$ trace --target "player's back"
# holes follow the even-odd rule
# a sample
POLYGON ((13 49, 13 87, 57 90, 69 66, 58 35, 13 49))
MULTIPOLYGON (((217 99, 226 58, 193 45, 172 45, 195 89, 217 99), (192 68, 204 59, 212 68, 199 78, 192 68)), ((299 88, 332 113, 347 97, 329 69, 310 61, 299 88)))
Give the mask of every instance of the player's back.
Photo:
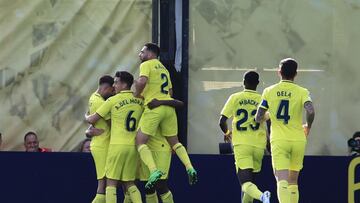
POLYGON ((136 132, 139 120, 143 111, 143 100, 139 98, 134 97, 132 91, 123 91, 108 99, 112 103, 111 112, 111 133, 110 144, 116 144, 135 145, 135 140, 136 132))
POLYGON ((283 80, 278 83, 269 87, 264 90, 263 97, 262 106, 267 107, 270 114, 271 124, 271 141, 281 139, 281 140, 300 141, 305 141, 306 139, 303 129, 302 124, 302 119, 304 104, 307 101, 311 101, 308 90, 288 80, 283 80))
POLYGON ((261 100, 261 95, 255 91, 246 89, 244 91, 236 93, 231 95, 228 100, 223 109, 221 114, 229 118, 233 116, 232 127, 232 142, 234 146, 240 144, 244 144, 253 146, 261 148, 265 148, 266 144, 266 134, 265 127, 263 123, 260 124, 255 122, 254 117, 256 113, 257 108, 261 100))
POLYGON ((140 66, 140 76, 146 76, 148 79, 147 84, 144 90, 143 91, 143 95, 145 99, 145 105, 153 99, 155 98, 159 100, 166 100, 171 99, 171 97, 169 93, 169 89, 171 89, 172 85, 169 72, 168 71, 162 63, 157 59, 153 59, 143 62, 140 66))
MULTIPOLYGON (((104 119, 102 118, 95 123, 94 127, 99 129, 103 129, 104 131, 101 135, 97 136, 94 136, 92 139, 91 146, 104 146, 108 144, 109 143, 110 129, 108 125, 104 119)), ((105 101, 101 95, 99 93, 95 92, 90 96, 88 105, 89 111, 90 114, 94 114, 96 111, 105 101)))

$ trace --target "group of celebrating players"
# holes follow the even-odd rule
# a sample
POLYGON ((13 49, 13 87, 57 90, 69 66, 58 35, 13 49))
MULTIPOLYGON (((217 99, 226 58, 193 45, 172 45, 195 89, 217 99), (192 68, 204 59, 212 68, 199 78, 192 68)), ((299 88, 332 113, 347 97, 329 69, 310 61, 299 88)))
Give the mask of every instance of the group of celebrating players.
POLYGON ((135 183, 136 178, 147 182, 145 186, 146 202, 151 203, 158 202, 157 192, 163 203, 174 203, 172 194, 167 185, 168 172, 170 166, 172 150, 175 152, 186 168, 189 178, 189 183, 194 185, 197 181, 197 171, 193 168, 185 147, 177 140, 178 129, 175 108, 183 106, 183 102, 172 99, 172 85, 168 71, 158 59, 161 49, 154 43, 146 43, 140 52, 139 56, 141 61, 139 78, 134 81, 133 75, 125 71, 117 71, 114 77, 107 75, 100 77, 97 91, 92 94, 89 100, 89 111, 85 116, 88 123, 92 124, 87 131, 87 135, 92 137, 91 152, 94 159, 97 174, 98 184, 97 194, 92 203, 108 202, 112 203, 117 201, 117 185, 121 184, 125 197, 124 202, 138 203, 142 202, 140 193, 135 183), (135 81, 135 92, 130 91, 132 86, 135 81))
MULTIPOLYGON (((140 193, 134 180, 146 181, 145 190, 146 203, 158 203, 158 194, 163 203, 170 203, 174 202, 172 194, 167 185, 168 174, 173 150, 185 166, 189 179, 189 184, 195 184, 197 180, 197 173, 190 160, 187 151, 177 138, 178 131, 177 120, 175 109, 182 106, 183 102, 172 98, 172 85, 169 73, 159 60, 160 49, 156 44, 148 43, 140 51, 139 56, 141 61, 139 77, 136 81, 131 73, 124 71, 117 71, 114 77, 107 75, 100 77, 98 89, 91 96, 89 100, 89 111, 85 116, 87 122, 91 124, 85 134, 92 137, 91 151, 95 164, 98 182, 97 193, 92 203, 113 203, 117 201, 117 186, 121 185, 124 192, 124 203, 135 203, 142 202, 140 193), (134 82, 135 92, 130 91, 134 82)), ((245 73, 243 78, 244 90, 231 95, 222 110, 219 122, 221 129, 224 133, 224 139, 232 143, 234 151, 236 170, 243 194, 242 203, 249 203, 256 199, 266 203, 270 202, 270 191, 261 192, 254 183, 254 174, 260 171, 267 140, 267 132, 270 132, 270 139, 272 163, 277 183, 277 195, 280 203, 294 203, 299 201, 299 195, 297 181, 299 173, 303 166, 303 161, 307 137, 310 131, 315 115, 313 104, 308 90, 294 83, 298 64, 294 59, 288 58, 280 61, 279 70, 280 82, 265 89, 261 95, 255 91, 259 82, 259 74, 253 70, 245 73), (228 118, 232 118, 232 130, 228 129, 227 122, 228 118), (306 124, 302 124, 303 109, 305 109, 306 124)))

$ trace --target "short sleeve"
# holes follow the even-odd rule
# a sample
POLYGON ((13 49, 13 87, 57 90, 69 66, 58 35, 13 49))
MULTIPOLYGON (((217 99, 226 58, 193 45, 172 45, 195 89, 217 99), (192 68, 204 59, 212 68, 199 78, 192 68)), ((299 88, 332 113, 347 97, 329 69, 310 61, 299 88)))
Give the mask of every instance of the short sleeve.
POLYGON ((148 77, 149 79, 150 71, 150 67, 148 62, 143 62, 140 66, 140 72, 139 76, 141 77, 142 76, 148 77))
POLYGON ((106 120, 109 120, 110 118, 110 114, 112 106, 112 102, 111 98, 110 98, 106 100, 96 111, 100 116, 106 120))
POLYGON ((233 99, 234 98, 232 94, 228 99, 223 108, 221 112, 221 115, 223 115, 227 117, 228 118, 232 117, 233 115, 233 108, 234 104, 233 99))
POLYGON ((261 99, 261 102, 259 107, 267 110, 268 109, 269 109, 267 96, 268 94, 268 92, 266 88, 263 92, 261 99))
POLYGON ((302 99, 302 103, 303 105, 307 102, 309 101, 312 102, 311 95, 310 97, 310 93, 306 88, 304 92, 303 90, 302 99))

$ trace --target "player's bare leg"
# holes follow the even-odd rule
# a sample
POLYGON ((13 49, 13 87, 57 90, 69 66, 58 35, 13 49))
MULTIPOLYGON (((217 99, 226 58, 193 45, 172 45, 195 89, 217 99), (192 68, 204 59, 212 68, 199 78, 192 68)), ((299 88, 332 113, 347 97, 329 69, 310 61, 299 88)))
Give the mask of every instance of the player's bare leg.
POLYGON ((117 201, 117 193, 116 189, 119 181, 117 180, 111 179, 107 179, 106 184, 106 203, 116 203, 117 201))
POLYGON ((95 197, 92 202, 93 203, 105 203, 105 194, 106 180, 104 177, 103 179, 99 179, 98 182, 97 193, 95 197))
POLYGON ((291 170, 289 172, 289 179, 288 184, 289 184, 288 188, 290 195, 290 202, 293 203, 298 203, 299 199, 298 182, 299 171, 295 171, 291 170))
POLYGON ((164 174, 164 173, 157 169, 156 165, 151 152, 147 145, 146 145, 149 136, 141 131, 141 129, 139 129, 136 136, 136 141, 137 149, 139 153, 141 159, 149 169, 150 173, 150 175, 148 179, 148 181, 145 186, 145 188, 149 188, 153 187, 156 183, 164 174))
POLYGON ((136 136, 136 145, 138 146, 143 144, 147 144, 149 137, 149 136, 141 131, 141 129, 139 129, 136 136))
POLYGON ((119 182, 118 187, 120 186, 121 187, 123 191, 124 197, 123 203, 132 203, 131 198, 124 185, 120 183, 119 182))
POLYGON ((106 178, 102 178, 104 179, 99 179, 98 182, 97 193, 101 194, 105 194, 106 180, 106 178))
POLYGON ((279 203, 289 203, 290 201, 290 194, 288 189, 289 181, 289 170, 285 169, 287 170, 275 170, 275 175, 277 182, 277 192, 279 203))
POLYGON ((270 201, 270 193, 269 191, 261 192, 254 183, 254 176, 253 169, 242 169, 238 168, 237 176, 241 185, 242 190, 243 194, 242 203, 252 202, 253 198, 261 201, 265 203, 269 203, 270 201))
POLYGON ((160 196, 163 203, 174 203, 173 196, 171 192, 168 187, 167 182, 167 180, 160 180, 156 185, 156 190, 160 196))
POLYGON ((122 184, 126 191, 130 196, 132 202, 135 203, 142 203, 141 195, 140 192, 134 182, 135 181, 122 181, 122 184))
POLYGON ((146 202, 149 203, 156 203, 160 202, 158 200, 157 194, 159 194, 163 203, 172 203, 174 202, 172 194, 167 185, 167 180, 159 180, 153 188, 145 188, 146 198, 146 202))
POLYGON ((187 152, 185 148, 179 141, 177 136, 171 136, 166 138, 171 147, 176 153, 179 158, 186 168, 188 174, 190 186, 196 183, 198 179, 197 178, 197 173, 192 164, 190 160, 187 152))
POLYGON ((155 187, 151 187, 153 188, 145 188, 145 195, 146 203, 159 203, 159 202, 156 190, 155 191, 155 187))

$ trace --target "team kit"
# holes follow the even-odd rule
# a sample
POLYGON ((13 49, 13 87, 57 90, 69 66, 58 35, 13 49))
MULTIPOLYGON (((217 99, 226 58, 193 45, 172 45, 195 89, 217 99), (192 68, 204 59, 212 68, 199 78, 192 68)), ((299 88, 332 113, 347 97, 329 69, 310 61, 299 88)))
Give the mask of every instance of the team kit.
MULTIPOLYGON (((147 203, 158 203, 160 198, 163 203, 171 203, 175 201, 167 184, 172 152, 178 156, 186 170, 190 186, 197 183, 197 172, 193 166, 185 148, 178 140, 178 127, 176 109, 183 107, 183 102, 172 98, 173 93, 170 75, 166 68, 159 60, 160 49, 155 43, 146 43, 138 54, 141 61, 139 77, 135 80, 133 75, 126 71, 117 71, 114 76, 104 75, 99 78, 97 90, 89 97, 88 110, 85 116, 86 121, 90 124, 85 134, 92 139, 90 146, 95 165, 98 183, 97 192, 92 203, 117 202, 117 188, 121 187, 124 194, 124 203, 142 203, 141 194, 135 181, 143 181, 145 185, 145 199, 147 203)), ((278 72, 280 78, 279 82, 264 89, 262 94, 256 91, 260 76, 256 71, 246 71, 243 76, 243 82, 244 90, 230 95, 220 113, 219 126, 224 134, 224 140, 231 143, 233 147, 237 177, 241 186, 242 203, 250 203, 256 200, 269 203, 271 195, 269 191, 260 191, 253 179, 254 174, 261 171, 262 162, 268 140, 270 144, 273 170, 277 183, 277 195, 279 203, 293 203, 299 201, 298 177, 303 166, 303 162, 307 140, 315 116, 315 112, 309 91, 294 82, 297 72, 298 63, 295 59, 287 58, 280 61, 278 72), (303 111, 305 111, 306 124, 303 124, 303 111), (227 124, 228 119, 232 119, 231 128, 227 124)))

